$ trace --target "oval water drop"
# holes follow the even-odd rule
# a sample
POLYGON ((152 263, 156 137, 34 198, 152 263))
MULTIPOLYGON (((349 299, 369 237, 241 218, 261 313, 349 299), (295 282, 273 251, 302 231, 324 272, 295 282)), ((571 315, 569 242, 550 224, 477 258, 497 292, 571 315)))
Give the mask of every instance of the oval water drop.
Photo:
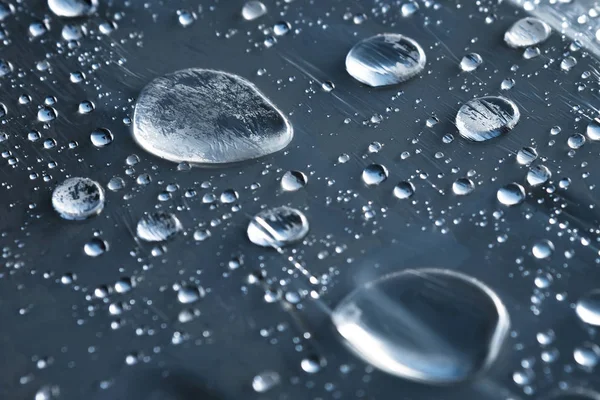
POLYGON ((293 130, 285 116, 252 84, 239 76, 219 71, 200 69, 187 69, 156 78, 145 87, 140 94, 136 103, 133 121, 134 127, 134 137, 141 146, 152 154, 174 162, 187 162, 197 164, 226 164, 257 158, 279 151, 289 144, 293 136, 293 130))
POLYGON ((452 191, 453 189, 454 194, 461 196, 467 195, 471 193, 472 193, 475 188, 473 181, 467 178, 460 178, 454 182, 452 186, 452 191))
POLYGON ((407 199, 413 196, 415 192, 415 188, 413 184, 411 182, 407 181, 403 181, 398 183, 395 187, 393 191, 393 195, 397 198, 402 200, 407 199))
POLYGON ((588 138, 593 141, 600 141, 600 119, 596 118, 589 123, 586 129, 586 133, 588 138))
POLYGON ((388 178, 389 173, 386 167, 380 164, 371 164, 364 169, 362 173, 362 179, 365 184, 371 186, 379 185, 388 178))
POLYGON ((254 20, 266 14, 267 12, 267 8, 261 1, 251 0, 245 3, 242 8, 242 16, 245 20, 250 21, 254 20))
POLYGON ((105 202, 105 196, 104 191, 99 183, 87 178, 75 177, 67 179, 58 185, 57 185, 52 194, 52 205, 56 212, 63 218, 69 220, 83 220, 98 214, 103 210, 105 202))
POLYGON ((576 313, 580 320, 587 324, 594 326, 600 326, 600 289, 595 289, 583 295, 578 301, 576 305, 576 313))
POLYGON ((476 70, 483 62, 482 58, 479 54, 475 53, 472 53, 465 55, 462 59, 460 63, 460 67, 462 71, 469 72, 476 70))
POLYGON ((421 46, 411 38, 398 34, 385 33, 370 37, 359 42, 348 52, 346 59, 346 71, 354 78, 360 82, 373 87, 377 87, 397 84, 408 80, 421 73, 426 63, 426 56, 421 46))
POLYGON ((539 19, 531 17, 526 17, 515 22, 506 32, 504 38, 505 41, 509 46, 514 48, 535 46, 542 43, 547 40, 551 32, 551 27, 545 22, 539 19))
POLYGON ((308 179, 306 175, 302 172, 293 170, 285 173, 281 179, 281 187, 286 191, 296 191, 306 186, 308 179))
POLYGON ((528 183, 532 186, 538 186, 546 183, 551 178, 552 174, 550 170, 546 166, 542 165, 536 165, 529 170, 526 178, 528 183))
POLYGON ((389 275, 358 288, 343 299, 333 312, 332 319, 334 325, 350 349, 363 360, 384 371, 402 378, 432 384, 445 384, 465 381, 487 369, 494 361, 507 334, 510 324, 508 313, 500 299, 489 287, 469 276, 449 270, 423 269, 405 271, 389 275))
POLYGON ((93 14, 97 10, 98 4, 98 0, 48 0, 48 6, 52 13, 60 17, 66 17, 70 18, 81 17, 93 14))
POLYGON ((504 205, 509 206, 514 206, 520 204, 525 200, 526 196, 525 189, 519 184, 515 183, 511 183, 497 190, 497 197, 498 201, 504 205))
POLYGON ((462 105, 457 114, 455 119, 455 123, 461 136, 472 141, 485 141, 502 135, 507 133, 514 128, 519 121, 520 117, 520 111, 515 103, 503 97, 489 96, 473 99, 462 105))
POLYGON ((154 212, 149 214, 144 215, 139 221, 136 228, 136 233, 139 238, 147 242, 160 242, 168 240, 172 238, 182 231, 183 227, 180 221, 174 214, 163 212, 154 212))
POLYGON ((292 243, 300 241, 308 234, 309 228, 309 224, 305 215, 299 210, 285 206, 269 209, 262 211, 254 216, 249 223, 247 230, 247 235, 251 242, 259 246, 279 248, 292 243))

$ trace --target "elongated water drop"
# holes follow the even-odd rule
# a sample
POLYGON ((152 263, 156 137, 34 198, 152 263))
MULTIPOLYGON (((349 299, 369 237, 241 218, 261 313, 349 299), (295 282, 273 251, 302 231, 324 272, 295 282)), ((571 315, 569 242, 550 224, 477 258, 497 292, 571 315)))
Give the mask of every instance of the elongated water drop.
POLYGON ((247 230, 247 235, 251 242, 257 245, 265 247, 274 247, 278 248, 302 240, 307 234, 309 230, 309 224, 305 215, 299 210, 285 206, 269 209, 262 211, 254 216, 249 223, 247 230))
POLYGON ((520 118, 520 111, 514 102, 503 97, 487 96, 488 97, 477 98, 469 101, 460 108, 456 116, 455 123, 461 136, 472 141, 483 141, 491 139, 507 133, 515 127, 520 118))
POLYGON ((551 32, 551 27, 543 21, 539 19, 531 17, 526 17, 515 22, 506 32, 504 38, 505 41, 509 46, 514 48, 535 46, 542 43, 547 40, 551 32))
POLYGON ((360 82, 370 86, 375 87, 397 84, 405 81, 421 73, 426 63, 426 56, 421 46, 411 38, 398 34, 384 33, 365 39, 357 43, 348 53, 346 59, 346 69, 351 76, 360 82))
POLYGON ((105 194, 100 184, 88 178, 75 177, 67 179, 58 185, 57 185, 52 194, 52 203, 53 207, 62 218, 70 220, 83 220, 98 214, 103 210, 105 202, 105 194))
POLYGON ((472 277, 448 270, 424 269, 405 271, 389 275, 358 288, 347 296, 333 311, 332 321, 350 349, 365 361, 386 372, 404 378, 421 382, 442 384, 464 381, 485 370, 493 363, 507 334, 510 323, 507 311, 498 296, 489 288, 472 277))
POLYGON ((182 231, 183 227, 179 219, 173 214, 165 212, 154 212, 143 216, 139 221, 136 228, 136 234, 141 239, 148 242, 162 242, 170 239, 182 231))
POLYGON ((200 69, 187 69, 157 78, 147 85, 140 94, 135 107, 134 120, 134 136, 138 143, 150 153, 174 162, 186 162, 198 164, 226 164, 261 157, 283 149, 289 144, 293 136, 292 128, 285 116, 252 84, 239 76, 219 71, 200 69))
POLYGON ((67 17, 72 18, 77 17, 81 17, 93 14, 97 10, 98 4, 98 0, 48 0, 48 6, 54 14, 60 17, 67 17))

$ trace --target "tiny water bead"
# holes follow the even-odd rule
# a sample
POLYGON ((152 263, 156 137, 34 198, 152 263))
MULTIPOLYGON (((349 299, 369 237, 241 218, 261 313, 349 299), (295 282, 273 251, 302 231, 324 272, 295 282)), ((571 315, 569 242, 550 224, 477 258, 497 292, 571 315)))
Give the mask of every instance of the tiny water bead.
POLYGON ((133 121, 134 136, 140 146, 154 155, 175 162, 187 162, 197 164, 227 164, 261 157, 281 150, 291 142, 294 131, 285 116, 252 84, 239 76, 219 71, 200 69, 187 69, 156 78, 143 89, 137 100, 133 121))
POLYGON ((454 194, 461 196, 467 195, 471 193, 472 193, 475 188, 473 181, 467 178, 459 178, 453 183, 452 188, 454 194))
POLYGON ((169 240, 178 234, 184 229, 179 219, 173 214, 165 212, 154 212, 145 215, 140 219, 136 227, 136 233, 139 238, 147 242, 161 242, 169 240))
POLYGON ((254 20, 266 14, 267 12, 267 8, 261 1, 251 0, 245 3, 242 8, 242 16, 245 20, 250 21, 254 20))
POLYGON ((497 200, 502 204, 508 206, 514 206, 520 204, 525 200, 526 196, 525 189, 519 184, 515 183, 511 183, 500 188, 497 192, 497 200))
POLYGON ((460 63, 460 68, 462 71, 469 72, 476 70, 483 62, 482 58, 479 54, 475 53, 472 53, 465 55, 462 59, 460 63))
POLYGON ((551 256, 555 249, 554 244, 550 240, 545 239, 538 241, 533 245, 532 249, 532 253, 536 259, 545 259, 551 256))
POLYGON ((100 148, 104 147, 112 143, 114 138, 112 134, 109 129, 103 128, 99 128, 95 130, 90 134, 90 139, 93 145, 100 148))
POLYGON ((247 235, 250 241, 255 244, 264 247, 273 247, 278 248, 300 241, 308 234, 309 228, 309 224, 305 215, 299 210, 286 206, 282 206, 261 211, 252 218, 247 229, 247 235))
POLYGON ((307 176, 303 172, 299 171, 291 170, 293 171, 288 171, 282 176, 281 181, 281 186, 283 190, 288 191, 296 191, 305 187, 308 181, 307 176))
POLYGON ((69 178, 57 185, 52 194, 52 205, 56 212, 63 218, 69 220, 83 220, 98 214, 103 210, 105 202, 105 194, 100 184, 88 178, 76 177, 69 178))
POLYGON ((105 253, 110 248, 107 242, 97 237, 95 237, 88 241, 84 246, 84 250, 85 254, 91 257, 97 257, 105 253))
POLYGON ((362 179, 365 184, 371 186, 379 185, 387 179, 389 173, 386 167, 380 164, 371 164, 364 169, 362 173, 362 179))
POLYGON ((415 188, 413 184, 411 182, 407 181, 403 181, 399 183, 398 183, 393 190, 393 195, 397 198, 402 200, 407 199, 413 196, 415 192, 415 188))
POLYGON ((588 292, 583 295, 577 302, 575 311, 580 320, 585 323, 589 325, 596 326, 600 326, 600 289, 596 289, 588 292))
POLYGON ((506 308, 498 297, 489 287, 469 276, 449 270, 421 269, 394 273, 355 289, 336 306, 332 314, 332 322, 349 348, 358 356, 373 366, 398 377, 431 384, 448 384, 467 380, 487 369, 495 360, 509 330, 510 321, 506 308))
POLYGON ((526 17, 515 22, 505 33, 504 40, 510 47, 517 48, 521 48, 533 46, 540 44, 547 40, 551 33, 551 27, 545 22, 539 19, 531 17, 526 17))
POLYGON ((398 84, 411 79, 422 72, 426 63, 426 55, 421 46, 411 38, 398 34, 385 33, 367 38, 354 45, 347 55, 346 60, 346 69, 349 74, 358 81, 372 87, 377 87, 398 84))
POLYGON ((71 18, 87 16, 96 12, 98 5, 98 0, 48 0, 48 6, 51 12, 60 17, 64 17, 71 18))
POLYGON ((489 96, 473 99, 462 105, 457 114, 455 119, 455 123, 461 136, 472 141, 485 141, 502 135, 507 133, 513 129, 519 121, 520 117, 520 111, 515 103, 503 97, 489 96))

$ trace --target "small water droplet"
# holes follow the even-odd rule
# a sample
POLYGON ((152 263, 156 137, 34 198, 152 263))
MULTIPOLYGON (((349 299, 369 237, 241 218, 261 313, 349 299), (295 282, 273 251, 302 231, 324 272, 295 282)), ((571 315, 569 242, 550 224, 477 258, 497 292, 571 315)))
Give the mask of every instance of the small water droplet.
POLYGON ((467 195, 471 193, 472 193, 475 188, 473 181, 467 178, 460 178, 454 182, 452 186, 452 191, 453 189, 454 194, 461 196, 467 195))
POLYGON ((252 386, 255 391, 259 393, 264 393, 270 390, 275 386, 279 384, 281 380, 280 376, 277 372, 273 371, 264 371, 253 378, 252 382, 252 386))
POLYGON ((553 243, 550 240, 545 239, 537 241, 532 248, 532 253, 536 259, 544 259, 550 257, 554 251, 555 248, 553 243))
POLYGON ((148 242, 161 242, 170 239, 182 231, 183 227, 180 221, 174 214, 163 212, 154 212, 144 215, 138 222, 136 229, 137 236, 141 239, 148 242))
POLYGON ((462 71, 469 72, 476 70, 483 62, 482 58, 479 54, 475 53, 472 53, 465 55, 462 59, 460 63, 460 67, 462 71))
POLYGON ((104 191, 99 183, 87 178, 75 177, 67 179, 58 185, 57 185, 52 194, 52 203, 53 207, 62 218, 70 220, 82 220, 98 214, 103 210, 105 201, 104 191))
POLYGON ((296 191, 306 186, 308 179, 306 175, 300 171, 291 170, 293 171, 288 171, 282 176, 281 181, 281 187, 286 191, 296 191))
POLYGON ((455 122, 461 136, 469 140, 476 141, 485 141, 502 135, 507 133, 515 127, 520 118, 520 111, 514 102, 503 97, 488 96, 471 100, 464 104, 459 110, 456 116, 455 122))
POLYGON ((103 128, 99 128, 95 130, 90 134, 90 139, 93 145, 100 148, 104 147, 112 143, 114 138, 112 134, 109 129, 103 128))
POLYGON ((386 167, 380 164, 371 164, 364 169, 362 173, 362 179, 365 184, 371 186, 379 185, 380 184, 387 179, 389 173, 386 167))
POLYGON ((401 199, 407 199, 413 196, 415 192, 415 188, 413 184, 411 182, 407 181, 403 181, 398 183, 395 187, 393 191, 393 194, 396 198, 401 199))
POLYGON ((292 243, 302 240, 307 234, 309 230, 309 224, 307 218, 301 211, 285 206, 264 210, 254 216, 249 223, 247 230, 247 235, 251 242, 257 245, 265 247, 274 247, 279 248, 292 243))
POLYGON ((497 192, 497 197, 498 201, 504 205, 509 206, 514 206, 520 204, 525 200, 526 196, 524 188, 520 185, 516 183, 511 183, 507 185, 500 188, 497 192))
POLYGON ((536 165, 529 170, 526 178, 528 183, 532 186, 538 186, 546 183, 551 178, 552 174, 550 170, 546 166, 542 165, 536 165))
POLYGON ((583 295, 578 301, 576 305, 576 313, 580 320, 587 324, 595 326, 600 326, 600 289, 596 289, 588 292, 583 295))
POLYGON ((87 16, 96 12, 98 5, 98 0, 48 0, 48 7, 50 8, 51 12, 60 17, 66 17, 71 18, 87 16))
POLYGON ((108 243, 100 238, 95 237, 90 240, 84 245, 84 250, 85 254, 91 257, 97 257, 103 254, 108 251, 109 247, 108 243))
POLYGON ((516 48, 534 46, 542 43, 547 40, 551 33, 551 27, 543 21, 539 19, 531 17, 526 17, 515 22, 506 32, 504 38, 505 42, 511 47, 516 48))
POLYGON ((267 12, 267 7, 260 1, 256 1, 252 0, 245 3, 242 8, 242 17, 246 20, 251 21, 256 19, 266 14, 267 12))

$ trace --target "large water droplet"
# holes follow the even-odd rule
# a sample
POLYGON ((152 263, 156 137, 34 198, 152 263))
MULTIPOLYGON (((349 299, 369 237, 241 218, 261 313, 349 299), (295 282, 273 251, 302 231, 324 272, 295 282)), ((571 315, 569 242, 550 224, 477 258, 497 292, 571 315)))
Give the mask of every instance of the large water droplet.
POLYGON ((281 184, 282 188, 286 191, 296 191, 306 186, 308 179, 304 173, 300 171, 287 171, 283 176, 281 180, 281 184))
POLYGON ((457 195, 461 196, 471 194, 475 188, 473 181, 472 181, 468 178, 459 178, 453 183, 452 188, 453 192, 457 195))
POLYGON ((548 182, 552 175, 551 171, 544 165, 537 165, 529 169, 526 179, 528 183, 532 186, 538 186, 548 182))
POLYGON ((452 383, 466 380, 486 369, 494 361, 507 334, 510 323, 506 309, 494 292, 482 283, 468 276, 448 270, 425 269, 405 271, 387 276, 358 288, 347 296, 333 311, 332 321, 352 351, 366 361, 384 371, 403 378, 430 383, 452 383))
POLYGON ((590 140, 596 141, 600 141, 600 119, 595 119, 589 123, 586 130, 587 136, 590 140))
POLYGON ((109 129, 103 128, 99 128, 95 130, 90 134, 90 139, 93 145, 100 148, 104 147, 112 143, 114 138, 112 134, 109 129))
POLYGON ((357 43, 348 53, 346 59, 346 69, 351 76, 360 82, 370 86, 375 87, 397 84, 405 81, 417 75, 424 69, 426 62, 426 57, 422 48, 416 41, 403 35, 386 33, 367 38, 357 43))
POLYGON ((263 393, 268 391, 280 383, 281 379, 279 374, 274 371, 265 371, 253 377, 252 386, 255 391, 259 393, 263 393))
POLYGON ((525 147, 518 151, 516 158, 518 163, 522 165, 529 165, 538 158, 538 154, 535 148, 529 147, 525 147))
POLYGON ((532 254, 538 259, 543 259, 547 258, 551 256, 555 249, 554 244, 550 240, 545 239, 538 241, 533 245, 532 250, 532 254))
POLYGON ((93 14, 97 10, 98 4, 98 0, 48 0, 48 6, 54 14, 60 17, 69 17, 69 18, 86 16, 93 14))
POLYGON ((267 10, 266 6, 260 1, 251 0, 246 2, 243 6, 242 11, 242 16, 244 19, 249 21, 254 20, 266 14, 267 10))
POLYGON ((497 198, 499 202, 507 206, 514 206, 519 204, 524 201, 526 196, 524 188, 519 184, 515 183, 511 183, 501 188, 497 191, 497 198))
POLYGON ((97 257, 103 254, 108 251, 109 247, 108 243, 100 238, 94 237, 84 245, 84 250, 85 254, 91 257, 97 257))
POLYGON ((503 97, 487 96, 485 97, 473 99, 461 106, 456 116, 455 122, 461 136, 472 141, 483 141, 491 139, 507 133, 515 127, 520 118, 520 111, 514 102, 503 97))
POLYGON ((148 242, 160 242, 165 241, 173 237, 183 230, 183 227, 180 221, 174 214, 163 212, 155 212, 144 215, 137 224, 136 231, 137 236, 141 239, 148 242))
POLYGON ((142 147, 151 153, 174 162, 187 162, 199 164, 218 164, 231 163, 261 157, 283 149, 292 140, 293 130, 287 119, 253 84, 238 76, 224 72, 201 69, 187 69, 157 78, 147 85, 140 94, 135 107, 134 122, 134 136, 142 147))
POLYGON ((301 211, 285 206, 269 209, 262 211, 254 216, 249 223, 247 230, 247 235, 251 242, 257 245, 265 247, 274 247, 278 248, 302 240, 307 234, 309 230, 309 224, 307 218, 301 211))
POLYGON ((532 17, 526 17, 515 22, 506 32, 504 38, 505 42, 511 47, 515 48, 535 46, 547 40, 551 32, 551 27, 543 21, 532 17))
POLYGON ((582 321, 587 324, 595 326, 600 326, 600 289, 596 289, 587 293, 580 298, 577 303, 576 308, 576 313, 581 320, 582 321))
POLYGON ((104 191, 99 183, 87 178, 77 177, 67 179, 58 185, 57 185, 52 194, 52 203, 53 207, 62 218, 70 220, 82 220, 98 214, 104 209, 105 199, 104 191))
POLYGON ((580 365, 584 367, 590 368, 594 368, 600 361, 600 347, 592 342, 587 342, 582 345, 574 349, 573 356, 575 361, 580 365))
POLYGON ((411 182, 407 181, 403 181, 398 183, 395 187, 393 191, 394 196, 399 199, 403 199, 401 200, 407 199, 413 196, 415 192, 415 188, 413 184, 411 182))

